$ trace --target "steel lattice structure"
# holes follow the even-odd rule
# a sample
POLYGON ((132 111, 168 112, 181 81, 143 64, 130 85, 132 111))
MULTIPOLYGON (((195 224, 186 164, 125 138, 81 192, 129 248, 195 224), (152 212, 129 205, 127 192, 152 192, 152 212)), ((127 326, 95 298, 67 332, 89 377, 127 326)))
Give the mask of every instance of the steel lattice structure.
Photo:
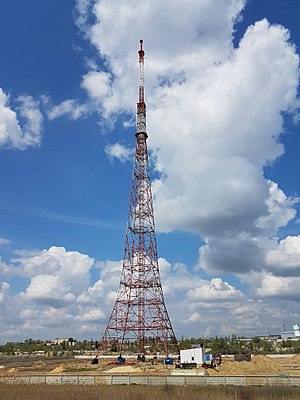
POLYGON ((137 104, 136 127, 136 144, 132 178, 123 263, 119 289, 116 300, 107 325, 102 337, 102 348, 107 348, 112 345, 121 352, 135 344, 139 353, 145 353, 145 345, 151 345, 158 350, 168 354, 171 349, 177 348, 177 343, 164 300, 159 271, 152 197, 148 158, 146 124, 146 107, 144 99, 144 53, 141 40, 139 53, 139 100, 137 104))

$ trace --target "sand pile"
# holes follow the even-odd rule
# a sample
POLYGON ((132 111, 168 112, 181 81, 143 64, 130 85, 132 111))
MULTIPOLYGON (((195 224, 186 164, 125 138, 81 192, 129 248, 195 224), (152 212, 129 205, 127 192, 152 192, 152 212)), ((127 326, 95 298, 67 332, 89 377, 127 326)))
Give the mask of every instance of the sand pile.
POLYGON ((298 362, 296 363, 300 362, 300 354, 297 354, 295 355, 290 359, 294 362, 298 362))
POLYGON ((63 372, 64 370, 65 372, 65 368, 61 365, 62 366, 57 367, 49 372, 51 374, 58 374, 63 372))
POLYGON ((238 362, 226 360, 219 368, 218 366, 218 371, 211 369, 207 370, 209 375, 253 375, 268 375, 285 374, 287 373, 286 369, 281 366, 277 361, 266 356, 258 355, 260 356, 254 356, 250 362, 242 361, 243 362, 238 362))
POLYGON ((38 369, 43 368, 46 364, 47 363, 41 360, 34 362, 33 367, 36 368, 40 368, 38 369))
POLYGON ((131 366, 120 366, 112 368, 105 373, 111 373, 109 374, 118 373, 133 373, 138 372, 137 369, 136 369, 131 366))
POLYGON ((14 368, 10 368, 8 371, 9 373, 13 373, 18 371, 17 368, 13 367, 14 368))

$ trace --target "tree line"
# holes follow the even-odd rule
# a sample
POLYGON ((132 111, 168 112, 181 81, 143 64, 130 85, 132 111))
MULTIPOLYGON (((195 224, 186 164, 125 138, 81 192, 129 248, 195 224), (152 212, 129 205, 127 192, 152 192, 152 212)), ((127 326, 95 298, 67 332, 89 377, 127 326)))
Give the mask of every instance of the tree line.
MULTIPOLYGON (((265 338, 255 337, 250 339, 244 338, 239 338, 234 335, 230 337, 196 338, 186 338, 182 337, 178 344, 180 349, 185 349, 202 345, 205 347, 208 353, 235 354, 265 354, 288 353, 293 353, 300 354, 300 340, 288 340, 284 341, 270 340, 265 338)), ((22 342, 8 342, 0 346, 0 354, 5 355, 32 354, 39 352, 43 352, 50 356, 62 355, 66 354, 71 355, 75 354, 81 351, 92 351, 96 350, 98 342, 91 340, 75 341, 71 340, 56 344, 48 340, 44 341, 40 339, 35 340, 31 339, 27 339, 22 342), (72 346, 67 345, 69 341, 74 343, 72 346)))

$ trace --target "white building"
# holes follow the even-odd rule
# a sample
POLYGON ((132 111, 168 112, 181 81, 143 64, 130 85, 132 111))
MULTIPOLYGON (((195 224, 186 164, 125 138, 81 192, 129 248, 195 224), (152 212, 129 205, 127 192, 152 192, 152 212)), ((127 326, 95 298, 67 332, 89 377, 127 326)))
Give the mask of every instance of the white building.
POLYGON ((281 336, 282 340, 291 340, 289 339, 295 340, 300 339, 300 329, 299 324, 295 324, 294 326, 293 324, 293 331, 285 331, 281 333, 281 336))
POLYGON ((199 366, 203 365, 205 362, 205 349, 202 347, 198 348, 194 348, 190 349, 180 350, 180 360, 181 364, 190 363, 196 363, 198 367, 199 366))
POLYGON ((73 338, 55 338, 54 342, 56 345, 60 345, 64 344, 68 346, 74 346, 75 344, 75 340, 74 342, 73 338))

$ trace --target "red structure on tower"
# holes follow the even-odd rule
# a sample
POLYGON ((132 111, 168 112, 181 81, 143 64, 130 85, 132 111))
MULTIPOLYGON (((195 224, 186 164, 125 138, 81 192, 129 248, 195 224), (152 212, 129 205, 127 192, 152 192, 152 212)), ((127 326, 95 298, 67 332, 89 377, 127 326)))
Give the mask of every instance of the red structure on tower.
POLYGON ((130 350, 136 350, 140 353, 144 353, 146 344, 156 351, 164 351, 167 355, 172 349, 177 350, 177 343, 164 300, 159 271, 152 198, 148 158, 146 124, 146 107, 144 99, 144 58, 143 41, 140 39, 139 62, 139 100, 137 104, 136 125, 136 144, 129 205, 122 273, 117 298, 102 338, 102 348, 113 347, 119 351, 130 350))

